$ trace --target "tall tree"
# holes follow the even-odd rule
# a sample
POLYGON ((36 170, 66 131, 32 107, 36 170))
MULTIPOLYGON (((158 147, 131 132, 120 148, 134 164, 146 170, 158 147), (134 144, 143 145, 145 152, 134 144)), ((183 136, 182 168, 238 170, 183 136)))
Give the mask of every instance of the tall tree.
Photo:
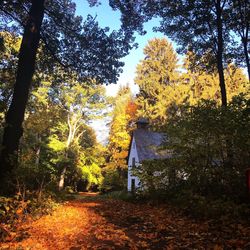
POLYGON ((161 27, 158 29, 168 35, 182 45, 182 50, 183 52, 190 44, 197 55, 202 56, 205 52, 210 51, 214 56, 220 81, 219 80, 222 105, 227 106, 227 99, 225 82, 224 71, 226 52, 228 46, 229 30, 226 26, 227 22, 228 0, 217 0, 215 1, 207 0, 205 1, 183 1, 180 3, 175 1, 171 1, 167 3, 164 1, 158 1, 159 5, 159 14, 162 18, 161 27))
POLYGON ((173 48, 172 44, 164 38, 161 39, 157 38, 151 40, 150 40, 144 49, 144 58, 137 66, 135 81, 136 84, 138 84, 140 91, 137 97, 137 102, 139 107, 138 111, 140 116, 144 116, 149 118, 152 123, 160 125, 166 120, 167 103, 174 101, 170 96, 173 87, 176 87, 178 81, 179 75, 178 70, 177 59, 177 55, 173 48))
MULTIPOLYGON (((243 46, 243 53, 245 57, 245 63, 247 67, 248 75, 249 80, 250 78, 250 61, 249 56, 250 50, 249 46, 250 36, 250 2, 247 0, 235 0, 231 1, 230 22, 232 30, 240 37, 241 41, 241 43, 243 46)), ((237 48, 241 51, 242 51, 242 47, 241 45, 237 48)))
POLYGON ((80 84, 79 82, 71 80, 71 83, 65 83, 60 86, 60 90, 58 90, 58 103, 61 110, 63 116, 62 120, 55 129, 55 133, 52 134, 50 138, 50 146, 55 149, 63 160, 62 168, 60 174, 58 189, 62 190, 64 186, 66 172, 70 170, 70 166, 69 157, 72 148, 80 147, 83 141, 82 136, 86 136, 85 132, 87 127, 86 124, 91 117, 89 112, 93 113, 99 110, 104 107, 105 103, 104 92, 104 88, 100 86, 91 85, 91 86, 80 84))
POLYGON ((59 88, 54 88, 53 83, 56 79, 52 76, 50 82, 41 82, 39 86, 32 91, 27 108, 24 124, 24 134, 21 140, 19 158, 19 165, 15 176, 18 180, 29 188, 50 182, 54 185, 58 186, 60 190, 64 187, 64 183, 75 188, 79 180, 84 179, 89 185, 94 184, 98 184, 101 179, 100 170, 100 166, 102 158, 93 130, 86 123, 90 119, 92 114, 97 112, 105 105, 104 86, 84 85, 75 81, 74 84, 66 83, 61 83, 59 88), (25 173, 30 173, 29 177, 24 179, 25 173))
POLYGON ((81 78, 94 78, 101 83, 106 83, 115 82, 121 70, 123 63, 118 60, 126 54, 131 47, 129 44, 132 40, 131 33, 120 31, 116 31, 106 34, 107 29, 102 29, 98 27, 98 23, 89 15, 84 23, 81 17, 75 16, 75 4, 68 0, 47 1, 41 0, 17 1, 1 1, 0 6, 0 16, 2 23, 1 28, 14 30, 17 26, 19 34, 23 29, 23 35, 19 55, 16 78, 12 100, 6 115, 6 125, 4 131, 0 164, 0 178, 2 178, 11 171, 16 164, 19 141, 22 135, 22 124, 34 73, 36 64, 36 57, 40 41, 46 46, 47 52, 51 54, 51 58, 66 68, 69 68, 77 72, 81 78), (9 24, 12 24, 11 28, 9 24))
POLYGON ((136 107, 133 103, 132 96, 130 89, 126 86, 127 87, 121 87, 118 92, 115 100, 109 136, 108 153, 109 151, 107 166, 103 169, 105 178, 104 177, 104 182, 103 189, 117 189, 124 188, 124 182, 127 171, 127 162, 128 151, 130 140, 130 136, 131 124, 135 117, 136 107))
POLYGON ((110 163, 114 164, 116 168, 124 169, 126 166, 126 158, 128 153, 128 149, 130 140, 129 127, 129 119, 130 117, 127 112, 127 108, 132 98, 130 89, 127 87, 121 87, 117 94, 117 97, 114 105, 113 116, 111 124, 109 139, 109 144, 108 146, 111 152, 111 156, 110 163))

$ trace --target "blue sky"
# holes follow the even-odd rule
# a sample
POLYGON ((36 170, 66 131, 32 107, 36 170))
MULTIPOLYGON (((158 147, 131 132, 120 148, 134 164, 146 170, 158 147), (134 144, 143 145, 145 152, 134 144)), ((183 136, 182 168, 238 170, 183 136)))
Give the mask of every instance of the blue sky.
MULTIPOLYGON (((136 66, 139 62, 139 61, 143 59, 143 49, 147 43, 149 39, 156 37, 164 37, 164 35, 158 32, 157 33, 152 31, 152 28, 158 24, 158 20, 154 19, 147 23, 146 23, 144 27, 147 32, 145 36, 136 35, 136 41, 139 45, 137 49, 133 49, 128 56, 124 57, 123 61, 125 62, 125 67, 124 65, 123 72, 119 79, 118 84, 111 84, 106 87, 107 93, 109 95, 115 95, 120 85, 124 85, 128 83, 134 93, 138 92, 138 87, 132 83, 135 75, 136 66)), ((119 29, 120 25, 120 15, 119 11, 113 11, 109 5, 107 0, 103 1, 101 5, 97 7, 89 7, 87 0, 74 0, 77 6, 76 11, 77 14, 83 16, 84 20, 89 13, 93 16, 96 16, 96 19, 101 27, 110 27, 111 30, 115 29, 119 29)))
MULTIPOLYGON (((117 84, 111 84, 106 87, 107 93, 109 95, 115 96, 118 90, 120 85, 125 85, 128 83, 133 93, 136 94, 138 91, 138 87, 132 83, 135 76, 136 65, 144 58, 143 49, 147 43, 149 39, 156 37, 164 37, 164 35, 158 32, 156 33, 152 31, 152 28, 160 22, 156 19, 155 19, 145 24, 144 28, 147 32, 145 36, 136 35, 136 41, 138 44, 138 48, 131 50, 129 55, 124 58, 125 65, 122 73, 117 84)), ((113 11, 108 4, 108 0, 103 0, 101 5, 97 7, 89 7, 87 0, 74 0, 77 6, 76 11, 77 15, 81 15, 84 21, 89 14, 95 17, 101 27, 110 27, 111 30, 118 30, 120 27, 120 13, 117 11, 113 11)), ((91 121, 91 126, 96 130, 97 140, 103 144, 107 142, 109 132, 109 128, 106 124, 108 120, 106 119, 91 121)))

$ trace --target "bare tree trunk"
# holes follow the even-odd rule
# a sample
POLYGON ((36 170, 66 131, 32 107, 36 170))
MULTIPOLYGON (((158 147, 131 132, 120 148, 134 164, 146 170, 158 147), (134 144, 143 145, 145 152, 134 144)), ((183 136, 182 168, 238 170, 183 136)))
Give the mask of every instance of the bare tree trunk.
POLYGON ((0 163, 0 183, 4 185, 4 180, 7 176, 17 164, 19 143, 21 137, 23 133, 22 122, 23 124, 25 110, 28 99, 29 92, 35 68, 36 56, 40 38, 40 31, 44 13, 44 0, 32 0, 32 3, 25 27, 20 50, 19 57, 16 80, 14 87, 14 91, 11 104, 6 115, 6 124, 4 130, 0 163))
POLYGON ((224 50, 223 37, 222 17, 221 1, 219 0, 217 0, 216 5, 216 11, 217 19, 216 17, 217 31, 217 42, 218 40, 217 47, 217 66, 219 77, 220 86, 221 96, 222 106, 227 106, 227 99, 226 90, 224 73, 223 60, 223 54, 224 50))
MULTIPOLYGON (((73 117, 70 117, 69 113, 68 115, 67 122, 68 124, 69 132, 66 145, 66 152, 65 157, 67 160, 68 156, 68 150, 71 144, 75 138, 76 132, 77 131, 79 127, 78 126, 79 120, 80 122, 81 117, 76 117, 73 113, 73 117)), ((60 177, 58 185, 59 192, 60 191, 64 188, 65 173, 66 175, 67 166, 65 166, 62 171, 60 177)))
POLYGON ((65 176, 67 168, 65 165, 61 173, 59 182, 58 187, 59 191, 60 191, 64 188, 64 184, 65 176))
POLYGON ((245 58, 246 58, 246 62, 248 74, 248 79, 250 82, 250 66, 249 57, 248 48, 247 44, 248 46, 247 38, 246 38, 241 42, 243 43, 245 58))
POLYGON ((239 36, 240 34, 242 44, 243 46, 245 59, 247 67, 248 74, 248 78, 250 81, 250 70, 249 53, 248 49, 249 37, 249 27, 250 29, 249 22, 249 14, 248 16, 249 8, 249 1, 247 0, 237 0, 235 1, 234 2, 234 7, 239 15, 239 19, 235 20, 237 23, 238 24, 240 23, 238 31, 239 36))
POLYGON ((41 137, 38 133, 37 138, 38 136, 38 141, 39 143, 38 148, 36 152, 36 158, 35 162, 36 166, 38 166, 40 162, 40 158, 41 146, 41 137))

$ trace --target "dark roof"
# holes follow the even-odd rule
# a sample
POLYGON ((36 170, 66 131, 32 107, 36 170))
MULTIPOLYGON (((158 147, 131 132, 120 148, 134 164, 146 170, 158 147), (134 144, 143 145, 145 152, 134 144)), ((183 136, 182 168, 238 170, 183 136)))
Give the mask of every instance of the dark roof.
POLYGON ((170 155, 168 151, 164 150, 160 150, 159 148, 163 143, 166 138, 165 134, 163 133, 156 132, 150 131, 146 129, 137 129, 133 132, 133 136, 135 140, 136 144, 137 151, 139 159, 139 163, 140 162, 144 160, 155 159, 162 159, 170 157, 170 155))

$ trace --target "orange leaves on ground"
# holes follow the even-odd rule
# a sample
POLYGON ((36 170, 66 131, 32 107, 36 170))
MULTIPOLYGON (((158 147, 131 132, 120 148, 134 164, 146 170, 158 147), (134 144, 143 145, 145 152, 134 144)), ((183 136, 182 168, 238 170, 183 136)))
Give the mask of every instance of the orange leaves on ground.
POLYGON ((27 239, 22 240, 22 242, 15 242, 7 244, 3 244, 2 248, 9 246, 11 250, 19 247, 21 250, 23 246, 24 249, 44 249, 42 250, 51 249, 65 249, 70 248, 73 243, 77 240, 79 234, 86 230, 87 232, 88 218, 87 210, 82 208, 81 204, 70 203, 66 203, 55 210, 51 215, 47 215, 37 220, 30 223, 28 222, 20 226, 19 231, 27 231, 28 235, 27 239))
POLYGON ((153 206, 142 204, 135 204, 114 200, 94 200, 92 196, 91 199, 86 198, 82 201, 71 201, 57 208, 53 214, 43 217, 38 220, 23 224, 20 230, 25 232, 27 237, 19 242, 17 241, 0 245, 0 249, 33 249, 37 250, 44 249, 52 250, 69 249, 71 250, 84 249, 160 249, 246 249, 250 247, 250 228, 245 225, 223 222, 209 221, 199 222, 186 218, 170 207, 166 206, 153 206))

